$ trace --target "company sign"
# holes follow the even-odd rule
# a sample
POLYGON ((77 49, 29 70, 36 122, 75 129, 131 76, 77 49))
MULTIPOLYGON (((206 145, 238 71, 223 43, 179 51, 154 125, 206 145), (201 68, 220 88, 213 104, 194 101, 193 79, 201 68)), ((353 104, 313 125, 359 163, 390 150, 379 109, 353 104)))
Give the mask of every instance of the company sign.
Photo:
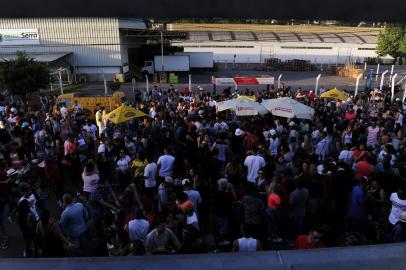
POLYGON ((212 79, 212 83, 216 85, 223 86, 244 85, 273 85, 274 83, 274 77, 243 77, 223 78, 217 78, 213 76, 212 79))
POLYGON ((5 46, 26 45, 36 45, 40 44, 39 37, 38 29, 0 29, 0 46, 5 46))
POLYGON ((236 84, 233 78, 218 78, 212 77, 212 83, 216 85, 223 86, 234 86, 236 84))

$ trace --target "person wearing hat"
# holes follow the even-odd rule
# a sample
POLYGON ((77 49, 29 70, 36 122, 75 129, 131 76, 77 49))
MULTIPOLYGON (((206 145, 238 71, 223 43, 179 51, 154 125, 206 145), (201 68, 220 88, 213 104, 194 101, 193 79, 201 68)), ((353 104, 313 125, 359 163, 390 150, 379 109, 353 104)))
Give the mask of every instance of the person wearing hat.
POLYGON ((184 179, 182 180, 183 192, 186 193, 190 201, 192 201, 192 202, 195 207, 194 211, 195 210, 197 212, 199 208, 199 206, 202 200, 200 195, 199 191, 193 190, 192 188, 192 184, 191 180, 187 179, 184 179))
POLYGON ((187 225, 191 225, 197 229, 198 231, 199 229, 199 223, 198 218, 195 211, 195 206, 192 201, 188 199, 179 205, 179 209, 181 210, 184 215, 185 219, 185 224, 187 225))
POLYGON ((398 243, 406 241, 406 211, 400 213, 398 222, 396 223, 391 232, 391 242, 396 243, 398 243))
POLYGON ((158 190, 158 208, 159 212, 161 212, 165 209, 170 209, 175 203, 175 197, 176 197, 173 191, 173 188, 174 182, 172 178, 173 177, 167 176, 164 178, 164 182, 159 185, 158 190))
POLYGON ((275 129, 271 129, 269 132, 269 153, 272 158, 274 158, 276 157, 278 153, 278 149, 280 144, 280 140, 275 129))

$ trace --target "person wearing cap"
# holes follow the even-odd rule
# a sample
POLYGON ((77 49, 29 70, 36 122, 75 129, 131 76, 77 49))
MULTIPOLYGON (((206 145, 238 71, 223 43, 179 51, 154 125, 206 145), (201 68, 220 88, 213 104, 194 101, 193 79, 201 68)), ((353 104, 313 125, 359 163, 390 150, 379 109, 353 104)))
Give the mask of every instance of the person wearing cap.
POLYGON ((269 132, 269 154, 272 158, 276 157, 278 153, 278 149, 280 144, 280 140, 279 137, 278 137, 275 129, 271 129, 269 132))
POLYGON ((173 188, 174 182, 172 178, 173 177, 167 176, 164 178, 164 182, 159 185, 158 190, 158 208, 159 212, 161 212, 165 209, 170 209, 175 203, 175 197, 176 197, 173 191, 173 188))
POLYGON ((191 200, 188 199, 179 205, 179 209, 181 210, 184 215, 185 219, 185 225, 191 225, 197 229, 197 230, 201 230, 199 228, 199 224, 198 217, 195 211, 195 206, 191 200))
POLYGON ((396 243, 405 242, 406 240, 406 211, 404 211, 400 213, 398 221, 393 228, 391 232, 391 241, 392 243, 396 243))
POLYGON ((193 190, 192 188, 192 184, 191 180, 187 179, 184 179, 182 180, 183 192, 186 193, 189 199, 193 204, 195 208, 195 211, 198 212, 199 206, 202 200, 200 195, 199 191, 193 190))

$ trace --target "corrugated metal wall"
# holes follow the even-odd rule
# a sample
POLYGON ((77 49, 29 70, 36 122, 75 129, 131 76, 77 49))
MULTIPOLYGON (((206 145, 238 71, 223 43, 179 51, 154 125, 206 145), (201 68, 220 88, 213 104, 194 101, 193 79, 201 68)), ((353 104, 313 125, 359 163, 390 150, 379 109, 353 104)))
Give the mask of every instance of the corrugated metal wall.
POLYGON ((12 53, 20 50, 24 50, 28 52, 44 52, 48 53, 57 52, 73 52, 71 59, 71 65, 81 67, 100 67, 96 73, 103 73, 103 67, 118 67, 122 66, 120 50, 119 25, 117 18, 9 18, 0 18, 0 29, 22 29, 37 28, 39 31, 40 41, 40 45, 20 46, 0 46, 0 53, 12 53))

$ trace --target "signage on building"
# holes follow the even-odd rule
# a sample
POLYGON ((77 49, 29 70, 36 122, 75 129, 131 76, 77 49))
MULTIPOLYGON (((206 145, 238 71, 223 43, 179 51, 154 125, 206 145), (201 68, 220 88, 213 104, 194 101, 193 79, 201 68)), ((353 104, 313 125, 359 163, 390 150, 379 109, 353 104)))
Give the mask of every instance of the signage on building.
POLYGON ((212 83, 216 85, 222 86, 243 85, 273 85, 274 83, 274 77, 243 77, 223 78, 217 78, 213 76, 212 79, 212 83))
POLYGON ((5 46, 26 45, 36 45, 40 44, 38 29, 0 29, 0 46, 5 46))

